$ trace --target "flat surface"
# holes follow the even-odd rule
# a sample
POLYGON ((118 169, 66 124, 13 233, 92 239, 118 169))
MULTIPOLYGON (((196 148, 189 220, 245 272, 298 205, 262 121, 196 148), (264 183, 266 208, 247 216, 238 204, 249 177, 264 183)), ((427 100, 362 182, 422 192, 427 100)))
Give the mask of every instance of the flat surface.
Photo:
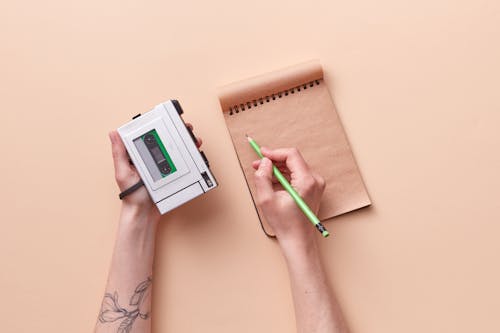
POLYGON ((500 84, 500 2, 492 0, 466 1, 436 0, 411 1, 255 1, 244 3, 231 1, 192 2, 138 1, 13 1, 0 3, 0 107, 3 123, 0 140, 2 184, 0 195, 0 276, 2 332, 89 332, 93 328, 102 296, 112 249, 119 208, 107 132, 167 98, 177 97, 198 134, 204 138, 204 147, 221 187, 178 210, 163 221, 159 230, 155 272, 153 323, 155 332, 292 332, 295 324, 286 271, 276 243, 263 237, 218 105, 216 86, 313 58, 321 59, 329 86, 374 206, 327 222, 333 237, 320 243, 328 274, 354 332, 500 332, 500 269, 498 265, 500 222, 500 100, 497 95, 500 84))

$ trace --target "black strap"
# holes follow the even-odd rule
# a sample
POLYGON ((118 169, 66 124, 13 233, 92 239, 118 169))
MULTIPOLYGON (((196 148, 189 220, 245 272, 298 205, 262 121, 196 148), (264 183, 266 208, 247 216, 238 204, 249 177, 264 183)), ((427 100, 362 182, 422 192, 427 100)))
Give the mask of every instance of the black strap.
POLYGON ((132 193, 138 189, 142 186, 144 185, 144 183, 141 178, 138 182, 127 189, 121 192, 119 195, 120 200, 121 200, 126 196, 132 193))

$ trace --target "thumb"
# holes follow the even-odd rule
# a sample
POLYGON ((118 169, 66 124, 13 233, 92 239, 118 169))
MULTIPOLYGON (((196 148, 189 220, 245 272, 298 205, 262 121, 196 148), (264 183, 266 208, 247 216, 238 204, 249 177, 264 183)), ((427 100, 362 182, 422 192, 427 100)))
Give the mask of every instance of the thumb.
POLYGON ((270 159, 264 157, 261 161, 257 170, 254 177, 255 181, 256 191, 257 200, 262 203, 263 202, 270 200, 274 192, 272 184, 272 163, 270 159))
POLYGON ((127 176, 127 172, 130 168, 128 154, 124 145, 117 131, 110 131, 109 136, 112 147, 112 153, 114 164, 115 171, 115 175, 116 179, 122 181, 127 176))

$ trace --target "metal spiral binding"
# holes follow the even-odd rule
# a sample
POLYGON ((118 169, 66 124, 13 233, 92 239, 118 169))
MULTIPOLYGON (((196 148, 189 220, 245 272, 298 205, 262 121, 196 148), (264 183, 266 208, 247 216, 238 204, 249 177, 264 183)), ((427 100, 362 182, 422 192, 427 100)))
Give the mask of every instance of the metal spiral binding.
POLYGON ((289 89, 263 97, 242 103, 238 105, 235 105, 229 108, 229 115, 233 115, 237 113, 242 112, 253 107, 257 107, 264 104, 264 103, 268 103, 272 100, 281 99, 279 98, 285 97, 296 92, 300 92, 301 90, 305 90, 313 87, 320 84, 320 80, 316 80, 309 82, 289 89))

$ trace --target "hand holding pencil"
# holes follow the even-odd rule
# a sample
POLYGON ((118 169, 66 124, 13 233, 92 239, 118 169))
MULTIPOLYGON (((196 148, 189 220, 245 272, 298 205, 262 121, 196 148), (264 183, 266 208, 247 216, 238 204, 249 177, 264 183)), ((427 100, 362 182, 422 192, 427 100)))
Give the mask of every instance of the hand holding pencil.
MULTIPOLYGON (((255 176, 256 194, 256 202, 262 211, 279 240, 297 239, 302 240, 310 237, 315 228, 311 226, 311 222, 299 205, 284 188, 273 174, 273 162, 280 172, 288 181, 307 205, 313 215, 317 214, 325 185, 324 179, 310 169, 298 150, 294 148, 285 148, 272 150, 262 147, 260 151, 264 158, 253 162, 253 166, 256 170, 255 176)), ((323 232, 324 237, 329 234, 327 232, 323 232)))

